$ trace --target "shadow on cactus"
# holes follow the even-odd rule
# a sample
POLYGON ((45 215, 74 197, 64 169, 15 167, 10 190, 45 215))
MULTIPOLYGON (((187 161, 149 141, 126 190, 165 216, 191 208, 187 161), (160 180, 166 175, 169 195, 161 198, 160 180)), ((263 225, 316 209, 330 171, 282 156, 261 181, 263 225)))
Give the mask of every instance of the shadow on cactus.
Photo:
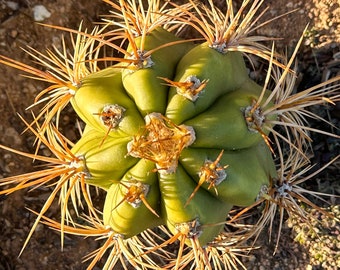
POLYGON ((263 44, 274 39, 254 35, 260 15, 255 16, 263 1, 244 1, 239 11, 233 10, 232 1, 226 1, 227 10, 224 14, 209 1, 207 6, 191 1, 183 5, 167 2, 163 5, 157 0, 145 2, 136 0, 114 2, 104 0, 114 11, 103 19, 103 24, 89 32, 81 29, 75 30, 54 26, 50 27, 70 32, 72 48, 68 48, 63 40, 61 49, 48 50, 45 54, 30 48, 26 51, 47 71, 43 71, 0 55, 0 62, 25 72, 28 77, 48 82, 49 86, 38 95, 31 107, 44 105, 31 124, 25 121, 27 129, 36 136, 36 153, 26 153, 0 145, 1 148, 46 164, 45 169, 0 180, 0 194, 10 194, 18 190, 48 185, 55 187, 39 213, 23 248, 27 245, 39 221, 64 234, 91 236, 104 239, 102 247, 86 256, 90 270, 105 256, 104 269, 112 269, 118 263, 126 268, 145 269, 182 269, 186 267, 198 269, 233 269, 244 268, 239 256, 253 249, 244 243, 254 238, 274 219, 278 208, 283 223, 283 209, 294 215, 305 215, 297 202, 301 201, 315 208, 319 208, 302 194, 325 195, 303 189, 298 185, 311 178, 303 168, 309 161, 311 131, 339 138, 338 135, 308 127, 308 120, 320 117, 308 110, 310 106, 332 104, 340 100, 338 77, 299 93, 293 92, 296 75, 292 67, 297 49, 289 60, 263 44), (59 114, 69 102, 85 126, 77 143, 70 142, 59 130, 59 114), (244 59, 251 54, 258 56, 268 63, 267 77, 262 87, 249 78, 244 59), (255 207, 263 207, 262 216, 256 224, 241 228, 236 221, 246 212, 255 207), (55 199, 60 202, 61 220, 54 220, 44 216, 55 199), (99 209, 92 201, 98 193, 92 192, 93 188, 102 190, 105 195, 103 208, 99 209), (181 32, 190 27, 197 32, 197 36, 189 40, 181 38, 181 32), (55 157, 46 157, 38 154, 41 145, 45 145, 55 157), (103 56, 108 48, 117 52, 114 57, 103 56))

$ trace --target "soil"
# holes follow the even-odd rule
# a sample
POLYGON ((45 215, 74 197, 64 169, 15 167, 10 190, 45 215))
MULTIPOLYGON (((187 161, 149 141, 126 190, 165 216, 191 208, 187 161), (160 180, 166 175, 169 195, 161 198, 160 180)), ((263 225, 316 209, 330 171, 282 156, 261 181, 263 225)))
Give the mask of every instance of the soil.
MULTIPOLYGON (((0 197, 0 270, 49 269, 85 269, 87 265, 82 263, 83 256, 100 246, 100 241, 73 236, 66 236, 65 244, 62 252, 60 245, 60 234, 49 229, 43 225, 39 225, 24 252, 18 256, 29 231, 36 217, 27 208, 39 211, 50 191, 49 188, 41 188, 29 192, 25 190, 10 195, 0 197)), ((280 18, 262 27, 258 32, 264 35, 280 37, 276 44, 277 48, 291 52, 303 32, 305 27, 309 23, 304 42, 299 54, 301 78, 299 88, 306 88, 323 80, 328 76, 333 76, 340 71, 340 7, 336 0, 286 0, 282 1, 264 0, 263 8, 268 7, 267 13, 263 16, 262 21, 296 9, 296 11, 280 18)), ((40 25, 34 21, 33 8, 37 5, 43 5, 50 13, 50 17, 44 19, 41 23, 52 24, 77 29, 81 20, 90 30, 94 23, 100 21, 100 15, 108 13, 108 6, 99 0, 93 1, 61 0, 0 0, 0 54, 27 63, 34 64, 22 48, 29 46, 43 52, 52 45, 59 46, 62 32, 40 25)), ((31 111, 25 109, 33 102, 34 98, 44 87, 44 83, 31 80, 21 76, 19 71, 0 65, 0 143, 19 150, 32 153, 34 149, 34 137, 28 133, 21 134, 26 127, 17 114, 31 120, 31 111)), ((256 251, 244 260, 248 269, 322 269, 317 266, 311 266, 308 251, 305 247, 294 242, 294 234, 286 225, 282 231, 280 248, 274 257, 273 253, 274 239, 270 244, 265 232, 258 243, 263 244, 263 248, 256 251)), ((0 150, 0 178, 33 171, 35 164, 29 159, 0 150)), ((326 162, 333 151, 339 151, 339 141, 332 141, 319 136, 314 138, 315 160, 320 164, 326 162)), ((71 140, 77 137, 74 118, 71 109, 67 109, 62 115, 61 126, 71 140)), ((311 184, 311 189, 322 190, 330 186, 326 176, 339 176, 339 167, 334 166, 316 180, 318 184, 311 184)), ((339 124, 340 114, 339 103, 330 116, 334 124, 339 124)), ((49 213, 50 217, 57 216, 59 208, 56 204, 49 213)), ((215 3, 223 9, 225 5, 225 0, 219 0, 215 3)), ((335 194, 339 194, 339 190, 330 190, 335 194)), ((241 1, 234 1, 237 5, 241 1)))

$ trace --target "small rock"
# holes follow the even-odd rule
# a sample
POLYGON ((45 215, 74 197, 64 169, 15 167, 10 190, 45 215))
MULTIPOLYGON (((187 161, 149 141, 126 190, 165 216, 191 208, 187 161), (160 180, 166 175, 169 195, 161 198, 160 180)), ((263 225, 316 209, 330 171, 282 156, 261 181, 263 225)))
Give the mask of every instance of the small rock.
POLYGON ((10 35, 12 38, 16 38, 18 34, 18 31, 15 29, 14 29, 10 31, 10 35))
POLYGON ((7 7, 14 11, 19 9, 19 4, 17 2, 11 1, 7 1, 6 3, 7 7))
POLYGON ((294 5, 293 2, 288 2, 286 5, 286 7, 290 9, 293 8, 294 5))
POLYGON ((41 5, 37 5, 33 7, 33 12, 34 20, 39 22, 44 20, 45 19, 50 17, 51 15, 51 13, 44 7, 46 6, 41 5))
POLYGON ((14 148, 22 145, 22 138, 18 132, 17 132, 15 128, 11 127, 10 127, 6 128, 6 129, 2 139, 7 142, 9 143, 7 144, 14 148))

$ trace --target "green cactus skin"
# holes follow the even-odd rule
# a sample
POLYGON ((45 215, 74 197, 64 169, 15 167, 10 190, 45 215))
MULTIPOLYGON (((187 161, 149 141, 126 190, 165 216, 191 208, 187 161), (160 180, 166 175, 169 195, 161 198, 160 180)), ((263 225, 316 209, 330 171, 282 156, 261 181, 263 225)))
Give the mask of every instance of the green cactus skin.
MULTIPOLYGON (((191 42, 187 42, 176 44, 171 44, 173 42, 182 41, 171 33, 160 27, 154 30, 145 36, 144 51, 149 51, 157 48, 163 45, 170 44, 168 45, 152 53, 151 57, 152 65, 148 67, 132 70, 128 67, 122 72, 123 84, 126 90, 133 98, 142 115, 144 116, 149 113, 156 112, 164 114, 166 106, 168 91, 168 87, 161 84, 163 83, 160 77, 172 78, 177 64, 181 58, 192 46, 191 42)), ((134 40, 139 49, 143 37, 138 37, 134 40)), ((130 45, 127 50, 127 51, 131 53, 132 49, 130 45)))
POLYGON ((100 132, 93 128, 87 128, 86 136, 82 136, 78 142, 74 146, 71 150, 74 155, 83 158, 83 164, 79 165, 83 167, 83 172, 86 173, 86 183, 106 189, 110 187, 113 183, 121 178, 129 168, 130 168, 139 161, 138 160, 127 155, 127 151, 126 146, 130 138, 125 137, 121 138, 105 137, 105 133, 100 132))
MULTIPOLYGON (((263 142, 256 145, 250 148, 232 151, 224 151, 224 152, 219 162, 222 166, 228 166, 225 170, 226 174, 226 178, 214 188, 210 188, 209 191, 212 195, 230 204, 238 206, 248 206, 254 203, 263 186, 270 186, 270 180, 276 176, 276 169, 268 146, 263 142)), ((200 149, 188 148, 183 150, 180 159, 180 163, 190 175, 197 183, 199 180, 199 173, 206 160, 214 161, 219 154, 221 150, 213 149, 200 149)), ((208 190, 209 184, 205 183, 201 187, 208 190)))
MULTIPOLYGON (((244 112, 247 107, 252 105, 254 100, 258 100, 259 96, 241 89, 228 93, 218 99, 209 109, 187 121, 183 124, 191 126, 194 128, 196 135, 196 140, 191 147, 204 148, 231 149, 233 150, 250 147, 263 140, 260 132, 249 130, 245 117, 244 112)), ((271 102, 267 105, 270 106, 271 102)))
POLYGON ((117 233, 122 235, 126 238, 128 238, 138 234, 149 228, 153 228, 165 224, 162 218, 157 216, 141 201, 137 202, 138 204, 134 206, 127 201, 128 200, 127 196, 131 196, 134 194, 126 194, 128 189, 121 184, 128 185, 137 181, 142 184, 146 184, 149 190, 145 196, 145 199, 154 212, 160 215, 160 194, 158 184, 157 174, 154 170, 156 165, 153 162, 141 159, 136 165, 129 170, 127 172, 119 182, 114 182, 109 189, 106 196, 103 213, 103 219, 104 225, 108 225, 117 233))
POLYGON ((230 52, 223 54, 209 47, 207 43, 199 44, 191 50, 182 58, 177 67, 174 81, 184 82, 189 76, 193 75, 202 81, 204 80, 208 80, 206 87, 199 96, 195 103, 178 94, 176 88, 172 87, 169 94, 169 101, 166 112, 166 116, 177 124, 179 124, 193 117, 209 108, 220 96, 230 91, 237 90, 245 81, 249 79, 247 73, 242 54, 238 52, 230 52))
MULTIPOLYGON (((247 74, 242 54, 237 52, 220 53, 204 44, 197 45, 187 53, 192 44, 181 43, 176 45, 172 44, 156 51, 151 54, 152 65, 146 61, 147 67, 136 67, 136 70, 131 70, 132 65, 122 69, 116 67, 108 68, 93 74, 84 79, 72 102, 75 109, 88 125, 84 134, 72 150, 75 154, 84 156, 84 169, 89 175, 87 183, 104 188, 107 192, 104 208, 104 223, 126 238, 136 235, 149 228, 165 224, 174 235, 183 234, 187 237, 186 245, 191 245, 190 238, 196 238, 201 245, 205 245, 216 237, 223 228, 226 217, 233 205, 248 206, 254 203, 263 186, 268 186, 271 178, 275 175, 275 167, 268 147, 263 140, 265 125, 270 125, 265 117, 260 131, 250 130, 246 119, 245 110, 257 102, 263 91, 262 87, 250 80, 247 74), (174 86, 168 86, 160 77, 180 82, 185 80, 191 74, 202 80, 207 80, 205 87, 196 100, 190 100, 178 93, 174 86), (218 163, 228 166, 222 169, 226 171, 226 179, 212 187, 207 183, 198 183, 200 170, 206 160, 214 161, 223 149, 218 163), (100 119, 99 114, 107 104, 118 105, 125 109, 120 120, 108 131, 100 119), (179 147, 177 153, 174 140, 187 139, 176 133, 182 125, 192 129, 194 140, 187 148, 179 147), (175 166, 168 170, 142 151, 155 151, 160 147, 157 158, 166 157, 170 160, 174 159, 175 166), (144 122, 143 118, 149 115, 158 115, 160 120, 144 122), (132 153, 128 148, 131 142, 135 142, 132 153), (175 148, 168 152, 164 152, 170 144, 175 148), (151 188, 147 193, 144 184, 151 188), (139 195, 143 196, 144 202, 139 199, 139 195), (138 200, 138 206, 131 200, 138 200)), ((148 51, 165 44, 180 40, 164 29, 158 28, 145 36, 144 51, 148 51)), ((135 42, 137 47, 141 44, 142 37, 136 37, 135 42)), ((263 95, 264 101, 270 94, 267 90, 263 95)), ((128 52, 132 51, 132 47, 128 46, 128 52)))
POLYGON ((121 70, 117 67, 110 67, 90 75, 83 79, 80 87, 76 92, 74 96, 71 100, 71 103, 78 115, 83 121, 97 129, 108 133, 109 136, 120 138, 126 136, 131 136, 136 133, 143 124, 144 121, 133 101, 128 96, 123 87, 121 76, 121 70), (103 112, 103 108, 107 105, 118 105, 126 109, 125 110, 119 123, 118 122, 116 127, 111 127, 104 124, 101 118, 103 112))
MULTIPOLYGON (((199 236, 198 239, 201 245, 203 246, 214 239, 220 232, 223 229, 227 214, 232 207, 232 205, 221 201, 210 194, 210 193, 203 189, 199 189, 191 201, 186 205, 189 197, 196 185, 192 178, 187 174, 180 164, 175 173, 169 174, 160 174, 159 181, 160 188, 162 199, 162 206, 164 218, 166 221, 167 226, 174 235, 178 233, 176 225, 197 220, 199 223, 202 231, 197 232, 199 236)), ((190 245, 189 241, 185 242, 190 245)))

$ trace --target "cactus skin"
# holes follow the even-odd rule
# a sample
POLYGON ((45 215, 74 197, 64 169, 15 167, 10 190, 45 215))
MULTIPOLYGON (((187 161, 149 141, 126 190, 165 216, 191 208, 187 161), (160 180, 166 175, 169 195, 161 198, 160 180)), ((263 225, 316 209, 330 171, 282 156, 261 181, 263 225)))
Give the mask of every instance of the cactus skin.
POLYGON ((87 131, 74 146, 71 150, 73 154, 83 159, 83 171, 86 175, 86 183, 105 189, 108 189, 115 180, 121 178, 129 168, 136 164, 138 160, 127 155, 126 145, 129 139, 125 137, 119 139, 110 137, 105 138, 105 133, 98 131, 94 128, 89 127, 87 131))
POLYGON ((248 80, 248 77, 244 61, 241 53, 237 52, 230 52, 226 54, 223 54, 209 47, 206 42, 195 47, 183 56, 177 67, 174 81, 184 82, 189 76, 195 75, 199 80, 208 80, 206 87, 199 96, 199 97, 194 103, 178 94, 176 88, 172 87, 169 94, 169 101, 165 115, 178 124, 193 117, 209 108, 218 98, 224 94, 235 90, 248 80), (217 69, 223 72, 216 72, 217 69))
POLYGON ((259 96, 240 90, 223 95, 209 109, 187 121, 183 124, 191 126, 194 128, 196 135, 196 140, 192 147, 203 148, 231 149, 233 150, 247 148, 252 146, 262 141, 262 136, 259 132, 255 132, 248 129, 244 114, 245 108, 252 105, 253 100, 257 100, 259 96))
POLYGON ((160 213, 160 195, 158 191, 158 183, 156 173, 150 172, 155 169, 155 165, 151 161, 141 160, 125 174, 120 181, 114 182, 109 189, 105 201, 103 213, 103 221, 105 225, 109 225, 116 233, 122 234, 124 238, 128 238, 138 234, 149 228, 153 228, 165 223, 162 218, 158 217, 141 201, 137 201, 137 205, 128 202, 128 195, 132 196, 134 194, 127 194, 127 190, 126 185, 140 183, 148 185, 148 190, 145 199, 147 203, 156 213, 160 213))
MULTIPOLYGON (((185 42, 183 43, 166 46, 157 50, 151 54, 150 58, 152 62, 149 67, 127 67, 122 73, 122 78, 123 84, 127 92, 131 95, 140 111, 143 116, 153 112, 158 112, 163 114, 166 108, 166 104, 168 92, 167 87, 161 84, 162 82, 161 77, 172 78, 174 73, 176 65, 186 51, 192 46, 191 43, 185 42)), ((157 28, 145 36, 144 47, 144 52, 156 49, 160 46, 180 41, 176 36, 162 28, 157 28)), ((137 37, 134 41, 138 49, 142 41, 142 37, 137 37)), ((132 53, 132 48, 128 47, 126 51, 132 53)))
POLYGON ((111 67, 92 74, 83 79, 80 86, 71 100, 71 104, 78 115, 84 122, 99 130, 107 132, 109 136, 117 137, 130 136, 135 134, 143 124, 143 119, 133 101, 128 96, 123 87, 121 72, 118 67, 111 67), (107 105, 114 105, 116 104, 126 109, 121 121, 114 127, 105 126, 101 118, 103 108, 107 105))
MULTIPOLYGON (((226 215, 232 207, 231 204, 223 202, 212 196, 206 191, 201 188, 187 206, 186 203, 192 191, 195 187, 195 184, 192 179, 180 165, 174 174, 161 174, 159 180, 161 193, 162 197, 164 218, 169 229, 174 235, 178 233, 176 226, 180 224, 195 221, 199 222, 199 227, 202 226, 202 231, 192 232, 199 234, 198 239, 201 245, 203 246, 214 239, 220 232, 223 228, 226 215)), ((191 243, 185 242, 189 245, 191 243)))
MULTIPOLYGON (((248 206, 254 203, 263 186, 270 186, 270 180, 276 176, 276 168, 271 156, 271 153, 267 146, 262 142, 252 147, 244 149, 231 151, 224 151, 223 155, 219 163, 228 165, 226 169, 226 178, 219 184, 215 187, 217 192, 210 187, 209 191, 212 195, 227 203, 238 206, 248 206)), ((183 150, 180 160, 180 162, 189 174, 198 182, 199 178, 198 175, 202 166, 206 160, 214 160, 218 155, 220 151, 215 149, 198 149, 192 148, 183 150)), ((206 183, 201 187, 208 190, 209 185, 206 183)))

